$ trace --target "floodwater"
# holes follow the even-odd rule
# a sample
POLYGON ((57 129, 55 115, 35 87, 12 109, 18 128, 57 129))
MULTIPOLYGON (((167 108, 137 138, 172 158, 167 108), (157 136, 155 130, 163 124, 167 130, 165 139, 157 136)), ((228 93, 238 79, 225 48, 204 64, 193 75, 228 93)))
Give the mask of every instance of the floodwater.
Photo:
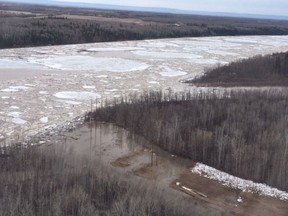
POLYGON ((55 145, 59 146, 64 145, 68 149, 73 149, 74 153, 85 156, 87 158, 99 160, 104 163, 116 167, 121 167, 124 171, 134 172, 143 167, 151 167, 160 165, 165 157, 165 162, 170 164, 167 168, 167 174, 166 178, 171 177, 168 173, 173 174, 177 173, 177 169, 180 172, 194 165, 194 163, 186 159, 179 158, 175 161, 176 157, 154 145, 142 137, 128 131, 113 124, 101 123, 87 123, 77 129, 68 131, 70 132, 64 132, 62 141, 55 145))
MULTIPOLYGON (((253 193, 249 193, 223 185, 219 182, 191 172, 191 168, 196 164, 193 161, 172 155, 167 152, 162 150, 142 137, 128 131, 113 124, 101 123, 86 123, 77 129, 62 133, 62 140, 53 146, 60 149, 64 148, 73 151, 73 155, 83 156, 91 162, 100 163, 126 174, 131 175, 131 178, 138 177, 147 179, 157 184, 166 189, 167 193, 177 196, 189 198, 192 203, 196 201, 214 208, 219 208, 223 210, 230 211, 239 215, 255 215, 260 216, 267 215, 277 215, 286 216, 288 212, 288 207, 287 202, 270 197, 260 196, 253 193)), ((49 145, 44 145, 44 147, 49 147, 49 145)))

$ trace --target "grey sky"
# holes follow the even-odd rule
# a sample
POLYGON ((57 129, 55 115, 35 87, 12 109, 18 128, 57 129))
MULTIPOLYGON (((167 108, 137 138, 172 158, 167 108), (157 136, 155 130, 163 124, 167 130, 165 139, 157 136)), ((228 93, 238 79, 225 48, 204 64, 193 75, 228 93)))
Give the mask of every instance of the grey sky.
POLYGON ((79 2, 98 3, 109 4, 124 5, 133 6, 156 7, 161 7, 177 9, 189 10, 198 11, 221 12, 244 13, 257 14, 286 16, 288 13, 288 0, 144 0, 140 1, 132 0, 53 0, 56 1, 79 2))
MULTIPOLYGON (((180 9, 184 10, 193 11, 216 12, 225 12, 236 13, 269 15, 284 16, 288 16, 288 0, 143 0, 139 1, 135 0, 7 0, 5 1, 32 2, 42 3, 61 2, 88 3, 103 4, 108 4, 126 6, 149 7, 180 9)), ((0 0, 1 2, 6 0, 0 0)))

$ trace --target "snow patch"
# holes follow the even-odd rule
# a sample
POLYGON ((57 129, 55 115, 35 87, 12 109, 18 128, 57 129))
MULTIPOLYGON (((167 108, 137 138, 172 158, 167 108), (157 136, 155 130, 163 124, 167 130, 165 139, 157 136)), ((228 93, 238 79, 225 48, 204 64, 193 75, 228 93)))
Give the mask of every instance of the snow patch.
POLYGON ((275 188, 273 188, 265 184, 258 183, 254 183, 253 181, 239 178, 218 170, 216 169, 200 163, 197 163, 193 169, 191 171, 200 175, 202 175, 210 179, 216 180, 220 182, 223 185, 242 190, 244 192, 246 192, 257 193, 261 195, 273 197, 288 201, 288 193, 284 191, 281 191, 275 188))

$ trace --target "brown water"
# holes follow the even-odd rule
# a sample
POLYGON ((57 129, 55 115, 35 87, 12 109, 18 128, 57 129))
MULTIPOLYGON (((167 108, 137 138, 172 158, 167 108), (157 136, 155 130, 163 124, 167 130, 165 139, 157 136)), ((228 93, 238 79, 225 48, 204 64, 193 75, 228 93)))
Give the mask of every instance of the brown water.
POLYGON ((281 201, 277 199, 264 197, 254 194, 242 192, 223 185, 218 182, 193 173, 189 170, 194 166, 194 162, 189 160, 174 156, 162 150, 143 138, 124 129, 112 124, 100 123, 94 124, 88 123, 75 130, 63 134, 64 139, 57 144, 59 146, 65 146, 65 148, 73 149, 74 153, 94 161, 98 161, 114 168, 121 172, 144 178, 158 183, 163 187, 167 189, 169 194, 190 197, 192 202, 196 201, 211 207, 228 211, 241 215, 250 215, 251 211, 255 215, 277 215, 286 216, 288 212, 287 202, 281 201), (240 204, 237 200, 240 195, 244 201, 240 204), (188 192, 181 187, 189 188, 192 192, 188 192))
MULTIPOLYGON (((100 160, 106 164, 111 164, 112 166, 119 167, 126 171, 136 171, 141 168, 149 166, 148 167, 160 166, 165 158, 165 165, 170 164, 166 168, 166 178, 173 176, 177 173, 182 171, 195 164, 187 159, 177 158, 169 153, 162 150, 142 137, 128 131, 113 124, 100 123, 94 124, 87 123, 78 129, 73 131, 67 132, 64 134, 64 138, 61 143, 65 145, 66 148, 73 149, 74 152, 78 154, 83 155, 88 158, 93 159, 100 160)), ((58 143, 57 145, 62 145, 58 143)))

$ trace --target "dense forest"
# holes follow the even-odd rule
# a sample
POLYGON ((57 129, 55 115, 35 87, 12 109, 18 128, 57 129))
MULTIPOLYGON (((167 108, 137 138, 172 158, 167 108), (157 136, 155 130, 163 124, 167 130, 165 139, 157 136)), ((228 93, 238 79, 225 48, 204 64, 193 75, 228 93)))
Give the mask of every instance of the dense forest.
POLYGON ((111 122, 143 136, 150 141, 171 153, 186 157, 198 162, 202 162, 218 169, 243 178, 266 183, 277 188, 288 191, 288 120, 288 99, 287 92, 271 91, 248 91, 246 92, 225 92, 221 95, 209 94, 199 94, 195 92, 177 93, 148 92, 138 96, 133 96, 116 100, 112 104, 108 104, 87 115, 87 119, 92 118, 98 121, 111 122))
POLYGON ((271 54, 263 56, 257 56, 247 59, 240 60, 229 64, 224 66, 220 66, 216 68, 206 71, 203 76, 186 82, 202 86, 264 86, 288 86, 288 52, 285 53, 279 53, 271 54))
POLYGON ((288 35, 288 21, 272 20, 263 20, 240 18, 216 17, 204 16, 168 14, 141 12, 119 11, 112 11, 92 9, 50 7, 46 6, 20 5, 0 3, 0 48, 7 48, 31 46, 67 44, 98 42, 133 40, 188 37, 213 36, 255 35, 288 35))
POLYGON ((0 216, 93 216, 98 215, 107 216, 111 215, 128 216, 157 216, 172 215, 179 216, 202 215, 231 215, 229 212, 225 213, 217 209, 208 207, 201 204, 190 199, 169 194, 160 186, 142 179, 131 178, 131 176, 119 173, 115 170, 104 165, 98 161, 90 161, 86 158, 81 158, 76 156, 71 149, 61 149, 51 146, 45 146, 21 150, 17 149, 10 149, 9 153, 9 157, 0 157, 0 216))

